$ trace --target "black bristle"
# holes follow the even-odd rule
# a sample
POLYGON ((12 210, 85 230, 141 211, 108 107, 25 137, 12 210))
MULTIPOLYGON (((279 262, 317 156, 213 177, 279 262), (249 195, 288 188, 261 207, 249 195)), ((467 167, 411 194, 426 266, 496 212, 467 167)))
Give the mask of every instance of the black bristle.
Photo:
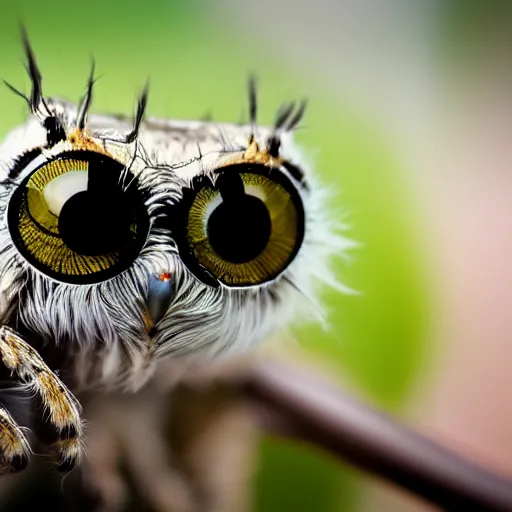
POLYGON ((94 59, 91 64, 91 69, 88 81, 86 92, 82 101, 80 105, 79 112, 77 116, 77 129, 83 130, 85 127, 87 116, 92 100, 92 94, 93 88, 95 81, 94 76, 95 66, 94 59))
POLYGON ((51 116, 44 119, 43 125, 47 132, 47 145, 50 147, 54 146, 57 143, 66 139, 66 134, 63 126, 60 120, 57 116, 51 116))
POLYGON ((254 132, 257 120, 257 102, 256 83, 256 79, 254 75, 250 75, 248 83, 249 101, 249 118, 253 133, 254 132))
POLYGON ((148 95, 149 91, 149 82, 147 82, 139 99, 138 102, 136 114, 132 131, 126 136, 125 141, 127 143, 132 143, 137 139, 141 124, 143 120, 147 104, 148 95))
POLYGON ((42 77, 37 64, 34 53, 31 47, 26 29, 22 26, 21 28, 22 40, 27 60, 27 69, 31 82, 32 87, 29 102, 30 107, 32 112, 36 112, 43 99, 42 92, 42 77))

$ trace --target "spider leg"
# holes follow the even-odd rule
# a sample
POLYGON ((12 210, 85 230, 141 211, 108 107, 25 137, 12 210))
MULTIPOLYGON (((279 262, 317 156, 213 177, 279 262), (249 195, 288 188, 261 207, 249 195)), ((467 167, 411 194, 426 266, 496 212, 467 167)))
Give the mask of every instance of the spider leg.
POLYGON ((30 452, 30 448, 25 436, 10 414, 4 409, 0 407, 0 474, 13 473, 23 470, 27 466, 30 452))
POLYGON ((35 394, 39 397, 44 408, 48 415, 48 421, 56 430, 58 437, 56 444, 57 449, 60 455, 60 470, 69 471, 79 463, 82 457, 84 442, 84 434, 81 416, 81 406, 77 400, 64 384, 49 368, 35 349, 26 342, 13 330, 5 326, 0 326, 0 358, 7 369, 21 381, 29 385, 35 394))

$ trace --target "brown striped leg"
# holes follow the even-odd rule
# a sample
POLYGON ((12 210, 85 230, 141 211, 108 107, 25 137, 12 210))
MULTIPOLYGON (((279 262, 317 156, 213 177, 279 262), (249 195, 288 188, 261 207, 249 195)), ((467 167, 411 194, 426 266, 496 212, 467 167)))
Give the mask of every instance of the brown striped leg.
POLYGON ((12 376, 27 384, 40 399, 44 409, 48 416, 49 423, 55 428, 58 438, 56 445, 60 455, 60 469, 66 472, 74 468, 81 460, 83 452, 84 438, 80 404, 59 378, 53 373, 33 347, 32 347, 13 330, 5 326, 0 326, 0 357, 3 363, 11 372, 12 376))

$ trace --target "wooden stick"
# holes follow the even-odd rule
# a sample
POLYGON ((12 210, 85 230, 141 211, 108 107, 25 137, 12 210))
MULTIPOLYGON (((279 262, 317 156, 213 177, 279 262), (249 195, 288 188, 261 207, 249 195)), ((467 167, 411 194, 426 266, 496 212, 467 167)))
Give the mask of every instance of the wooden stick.
POLYGON ((249 370, 248 379, 242 381, 242 389, 258 406, 277 416, 278 425, 284 427, 280 432, 305 440, 358 467, 405 488, 429 502, 448 510, 512 512, 512 482, 469 462, 438 444, 416 433, 388 417, 365 406, 316 380, 310 376, 283 364, 266 360, 254 364, 249 370))

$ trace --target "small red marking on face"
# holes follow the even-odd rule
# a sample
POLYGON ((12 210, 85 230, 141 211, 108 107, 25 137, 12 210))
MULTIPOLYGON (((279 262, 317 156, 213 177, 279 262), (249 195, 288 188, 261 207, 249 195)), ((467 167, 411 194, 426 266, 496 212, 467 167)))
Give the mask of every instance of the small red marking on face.
POLYGON ((171 273, 166 272, 159 274, 159 279, 162 281, 168 281, 170 280, 172 276, 171 273))

